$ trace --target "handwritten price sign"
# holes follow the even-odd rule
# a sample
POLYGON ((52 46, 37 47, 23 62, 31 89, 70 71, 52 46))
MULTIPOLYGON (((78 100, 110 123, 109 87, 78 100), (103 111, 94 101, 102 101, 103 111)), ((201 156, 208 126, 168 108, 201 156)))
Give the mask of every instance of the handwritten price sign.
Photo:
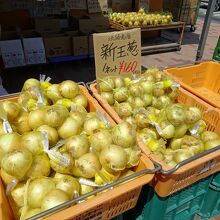
POLYGON ((110 75, 129 75, 133 74, 140 73, 141 69, 141 33, 139 28, 136 29, 105 33, 97 34, 93 34, 95 56, 96 74, 96 78, 99 78, 110 75))

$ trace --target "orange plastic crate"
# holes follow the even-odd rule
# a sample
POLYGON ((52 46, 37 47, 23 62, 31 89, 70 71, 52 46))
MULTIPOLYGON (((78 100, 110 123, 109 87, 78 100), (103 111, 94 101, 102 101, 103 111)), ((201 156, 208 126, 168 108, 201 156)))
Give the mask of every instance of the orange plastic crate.
MULTIPOLYGON (((158 173, 156 174, 152 184, 155 190, 160 197, 165 197, 174 193, 220 170, 220 150, 216 150, 216 151, 209 154, 186 164, 181 167, 174 172, 170 174, 166 174, 158 173)), ((209 112, 205 113, 203 118, 207 124, 207 130, 214 131, 220 135, 220 110, 213 107, 189 92, 182 88, 180 88, 178 98, 178 102, 184 104, 193 106, 197 106, 200 110, 209 112)), ((120 123, 122 120, 115 111, 98 93, 96 87, 96 83, 90 85, 90 88, 94 96, 99 102, 109 115, 114 119, 116 123, 120 123)), ((146 145, 140 142, 139 144, 142 150, 150 159, 157 162, 161 164, 164 171, 167 171, 171 169, 171 167, 167 165, 162 161, 160 161, 156 155, 154 155, 146 145)))
MULTIPOLYGON (((155 174, 146 174, 140 176, 125 183, 117 186, 92 198, 77 204, 69 207, 45 217, 42 219, 49 220, 61 219, 64 220, 79 220, 85 219, 96 220, 100 219, 104 220, 111 219, 116 216, 132 208, 136 205, 142 186, 151 182, 155 174)), ((4 186, 0 178, 0 220, 15 220, 16 213, 13 213, 13 202, 10 201, 6 195, 4 186)), ((114 126, 115 123, 111 118, 92 96, 88 92, 86 88, 80 85, 81 92, 87 97, 88 103, 87 111, 89 112, 98 110, 99 111, 106 116, 109 122, 114 126)), ((153 170, 154 166, 151 160, 143 154, 140 159, 139 165, 133 169, 135 172, 147 169, 153 170)), ((9 96, 0 97, 0 101, 7 100, 16 101, 18 94, 8 95, 9 96)))
POLYGON ((208 103, 215 107, 220 108, 220 62, 209 61, 207 62, 202 62, 198 64, 180 67, 169 68, 165 71, 174 78, 180 83, 182 87, 199 97, 204 100, 208 103))

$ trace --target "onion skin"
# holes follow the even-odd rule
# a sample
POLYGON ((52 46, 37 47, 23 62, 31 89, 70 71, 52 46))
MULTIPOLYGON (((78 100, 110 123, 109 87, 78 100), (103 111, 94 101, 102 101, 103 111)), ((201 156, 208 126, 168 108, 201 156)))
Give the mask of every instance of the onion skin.
POLYGON ((131 105, 127 102, 122 102, 124 103, 115 104, 115 110, 119 116, 119 117, 123 118, 124 117, 128 117, 132 115, 132 109, 131 105))
POLYGON ((38 88, 40 88, 40 81, 36 79, 32 78, 28 79, 24 82, 24 84, 22 90, 22 91, 26 91, 35 87, 38 88))
POLYGON ((129 94, 132 96, 137 97, 142 95, 143 93, 143 91, 140 85, 138 84, 134 84, 130 85, 130 86, 128 90, 129 94))
POLYGON ((205 147, 204 145, 205 150, 207 150, 211 149, 220 145, 220 138, 216 139, 205 142, 205 147))
POLYGON ((81 94, 80 94, 76 96, 73 100, 75 104, 82 106, 85 108, 87 107, 88 103, 88 101, 85 95, 81 94))
POLYGON ((177 151, 179 152, 174 153, 173 158, 176 163, 179 163, 193 156, 193 154, 189 152, 187 151, 189 150, 185 150, 183 149, 181 150, 177 151))
POLYGON ((22 135, 21 140, 21 145, 22 147, 27 149, 34 155, 40 154, 42 153, 44 149, 43 148, 42 139, 42 135, 40 131, 31 131, 33 132, 29 132, 22 135))
POLYGON ((47 125, 41 125, 41 126, 37 128, 37 131, 44 132, 46 132, 48 136, 49 144, 51 146, 55 145, 57 143, 59 138, 58 133, 56 129, 51 127, 47 125))
POLYGON ((29 125, 28 119, 29 115, 29 113, 25 112, 21 112, 19 116, 13 121, 13 126, 14 124, 16 128, 18 133, 21 134, 28 132, 32 130, 30 126, 29 125))
POLYGON ((95 188, 91 186, 81 184, 81 194, 80 192, 81 195, 91 192, 95 190, 95 188))
POLYGON ((102 126, 102 122, 97 116, 97 114, 95 117, 91 117, 91 118, 85 120, 84 125, 84 131, 87 133, 85 134, 91 135, 97 130, 101 128, 102 126))
POLYGON ((22 207, 24 204, 24 197, 25 187, 25 183, 19 183, 12 189, 11 193, 10 193, 17 207, 22 207))
POLYGON ((31 153, 29 150, 25 149, 18 149, 20 150, 15 150, 8 153, 4 155, 1 162, 1 166, 8 174, 13 176, 19 180, 21 180, 25 175, 31 166, 33 158, 31 153))
POLYGON ((114 77, 114 82, 115 88, 120 88, 125 86, 124 80, 122 78, 118 77, 116 77, 115 79, 114 77))
POLYGON ((69 201, 69 196, 63 191, 59 189, 55 189, 53 190, 46 195, 43 199, 41 205, 41 210, 44 211, 52 208, 68 201, 69 201))
POLYGON ((87 153, 88 153, 89 149, 89 142, 87 136, 83 135, 75 135, 77 136, 70 137, 67 141, 65 145, 65 149, 70 153, 72 157, 76 159, 87 153))
MULTIPOLYGON (((24 218, 25 219, 29 218, 38 214, 42 212, 43 211, 39 208, 35 208, 37 209, 30 209, 25 213, 24 218)), ((43 219, 41 218, 39 219, 37 220, 39 220, 43 219)))
POLYGON ((43 199, 44 199, 46 195, 54 189, 55 189, 55 184, 52 178, 45 177, 41 177, 41 178, 34 179, 30 184, 28 188, 28 204, 30 208, 41 208, 41 204, 43 199))
POLYGON ((47 155, 45 154, 41 154, 43 155, 38 155, 34 157, 32 164, 26 175, 27 176, 30 178, 33 178, 45 176, 49 176, 50 172, 50 161, 47 155))
POLYGON ((173 138, 170 143, 169 147, 174 150, 179 149, 181 148, 182 140, 182 138, 173 138))
POLYGON ((10 175, 5 171, 1 168, 1 177, 4 183, 7 185, 13 180, 15 180, 15 177, 11 176, 13 175, 10 175))
POLYGON ((144 81, 140 83, 141 86, 144 92, 144 93, 148 94, 152 94, 153 90, 153 86, 154 87, 152 82, 148 81, 144 81))
POLYGON ((176 138, 180 138, 184 136, 186 133, 188 129, 188 126, 186 124, 182 124, 179 126, 175 127, 175 133, 174 137, 176 138))
POLYGON ((42 125, 46 124, 45 123, 45 111, 42 109, 39 109, 32 111, 29 113, 28 122, 30 127, 34 130, 41 126, 42 125))
POLYGON ((46 95, 48 99, 49 97, 50 101, 51 99, 53 103, 56 103, 58 100, 63 98, 60 93, 59 90, 59 84, 54 84, 50 86, 49 86, 46 91, 46 95))
POLYGON ((99 161, 99 159, 95 154, 91 153, 87 153, 80 157, 76 162, 76 166, 80 171, 82 175, 82 177, 87 178, 93 178, 95 176, 96 172, 96 170, 100 170, 101 169, 101 165, 99 161))
POLYGON ((172 105, 167 107, 166 110, 166 116, 167 118, 173 125, 178 126, 184 123, 185 121, 185 112, 182 106, 178 104, 174 104, 172 105))
POLYGON ((123 102, 127 100, 128 96, 128 91, 126 87, 122 87, 122 88, 115 89, 113 93, 113 95, 114 99, 118 102, 123 102))
POLYGON ((85 116, 86 114, 81 112, 75 111, 77 112, 70 112, 70 116, 75 120, 76 120, 79 125, 79 126, 83 126, 85 118, 85 116))
POLYGON ((186 117, 185 121, 187 122, 185 123, 192 124, 196 122, 202 118, 202 112, 197 107, 191 106, 187 108, 185 112, 186 117))
POLYGON ((113 105, 115 102, 113 94, 110 92, 103 92, 99 95, 101 95, 101 97, 107 101, 109 105, 113 105))
POLYGON ((66 98, 71 99, 75 98, 75 97, 79 92, 80 89, 79 88, 78 84, 70 80, 65 80, 67 81, 64 81, 61 83, 60 84, 59 90, 62 96, 66 98))
POLYGON ((216 139, 220 139, 219 138, 218 134, 214 133, 216 132, 206 131, 202 133, 201 136, 201 140, 204 142, 211 141, 216 139))
POLYGON ((4 101, 3 104, 3 108, 6 113, 7 117, 7 119, 11 122, 18 116, 21 110, 21 108, 18 103, 13 102, 9 101, 4 101))
POLYGON ((68 117, 64 122, 58 129, 58 133, 61 138, 66 139, 72 136, 79 134, 81 130, 81 126, 80 125, 74 118, 70 117, 68 117))
POLYGON ((98 82, 98 91, 101 92, 111 92, 114 88, 114 81, 113 79, 109 77, 106 77, 104 78, 98 82))

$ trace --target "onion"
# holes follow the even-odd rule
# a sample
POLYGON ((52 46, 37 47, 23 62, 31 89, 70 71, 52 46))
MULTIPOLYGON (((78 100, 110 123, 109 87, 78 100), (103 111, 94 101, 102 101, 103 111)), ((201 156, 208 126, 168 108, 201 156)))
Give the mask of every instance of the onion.
POLYGON ((124 117, 129 117, 132 113, 132 109, 131 105, 127 102, 122 102, 124 103, 119 103, 115 104, 115 110, 119 116, 119 117, 123 118, 124 117))
POLYGON ((3 107, 3 108, 7 116, 7 118, 9 121, 13 121, 19 114, 21 110, 21 108, 18 103, 13 102, 9 101, 4 101, 3 103, 2 101, 3 107))
POLYGON ((29 113, 28 120, 29 125, 33 130, 36 129, 42 125, 46 124, 45 123, 45 111, 42 109, 39 109, 32 111, 29 113))
MULTIPOLYGON (((112 182, 117 180, 119 177, 121 173, 120 171, 118 172, 114 172, 114 174, 110 173, 102 167, 102 170, 101 168, 100 173, 104 176, 107 181, 107 182, 112 182)), ((104 181, 102 177, 97 173, 96 172, 95 179, 95 183, 98 184, 105 184, 106 182, 106 181, 104 181)))
POLYGON ((98 82, 98 89, 100 93, 103 92, 111 92, 114 88, 114 81, 113 79, 109 77, 106 77, 104 78, 98 82))
POLYGON ((15 125, 18 132, 18 133, 23 134, 23 133, 31 131, 31 127, 29 126, 28 119, 29 113, 25 112, 21 112, 21 113, 13 122, 14 126, 15 125))
POLYGON ((132 124, 135 128, 138 126, 135 126, 135 122, 136 124, 135 119, 133 116, 128 116, 130 117, 123 118, 123 122, 124 121, 130 124, 131 126, 132 124))
POLYGON ((0 121, 0 136, 4 134, 5 134, 5 132, 3 128, 3 124, 1 119, 0 121))
POLYGON ((56 183, 56 189, 59 189, 65 192, 69 197, 69 199, 73 199, 74 198, 74 194, 76 190, 79 194, 80 192, 80 185, 78 181, 73 177, 69 175, 63 175, 61 178, 57 179, 56 178, 56 174, 55 177, 54 176, 56 183))
POLYGON ((163 152, 164 160, 166 163, 172 161, 174 156, 175 151, 174 151, 171 149, 167 148, 164 152, 164 154, 163 152))
POLYGON ((58 189, 54 189, 48 193, 43 199, 41 205, 42 212, 43 211, 50 209, 59 205, 68 201, 69 201, 69 196, 62 190, 58 189))
POLYGON ((123 102, 127 100, 128 96, 128 91, 126 87, 120 87, 122 88, 118 88, 113 91, 113 95, 114 99, 118 102, 123 102))
POLYGON ((144 93, 143 92, 142 88, 139 84, 135 83, 137 84, 131 84, 128 89, 128 91, 130 95, 135 97, 140 96, 144 93))
POLYGON ((108 130, 104 129, 101 129, 96 132, 95 132, 91 135, 89 141, 90 139, 90 144, 93 149, 98 153, 103 149, 111 144, 112 144, 112 139, 111 134, 108 130))
POLYGON ((218 146, 220 146, 220 138, 212 140, 210 140, 205 142, 204 147, 205 150, 208 150, 218 146))
POLYGON ((179 149, 181 148, 182 140, 182 138, 173 138, 170 143, 169 147, 174 150, 179 149))
POLYGON ((158 108, 156 109, 161 109, 165 108, 171 104, 171 101, 169 97, 165 95, 163 95, 161 96, 155 100, 154 105, 153 103, 153 107, 158 108))
POLYGON ((90 135, 92 134, 97 130, 101 128, 101 121, 97 116, 96 114, 96 117, 92 117, 88 119, 85 120, 84 125, 84 131, 87 132, 85 133, 90 135))
POLYGON ((145 128, 143 129, 137 133, 138 137, 138 139, 142 140, 145 144, 146 142, 149 138, 156 139, 158 138, 158 136, 157 132, 149 128, 145 128))
POLYGON ((61 83, 60 84, 59 90, 62 96, 65 98, 73 99, 78 94, 80 90, 78 84, 70 80, 66 80, 61 83))
POLYGON ((51 99, 53 103, 56 103, 58 100, 63 98, 60 93, 59 88, 59 84, 54 84, 50 86, 49 86, 46 91, 46 95, 48 99, 49 97, 50 101, 51 99))
POLYGON ((169 93, 168 94, 168 95, 172 101, 175 101, 177 99, 179 90, 177 89, 171 89, 173 90, 169 93))
POLYGON ((128 170, 123 171, 121 174, 120 179, 131 175, 135 173, 134 171, 128 169, 128 170))
POLYGON ((32 208, 40 208, 41 206, 42 201, 48 193, 55 189, 55 184, 52 178, 44 177, 40 177, 42 178, 37 178, 32 181, 31 182, 28 188, 28 199, 27 197, 29 207, 32 208))
POLYGON ((34 178, 44 176, 49 176, 50 172, 50 162, 48 156, 45 154, 41 154, 43 155, 38 155, 34 157, 32 164, 30 168, 26 174, 26 176, 30 178, 34 178))
POLYGON ((162 132, 161 130, 162 134, 161 132, 160 136, 166 139, 170 139, 170 138, 174 137, 175 131, 175 127, 168 121, 163 121, 160 125, 162 132))
POLYGON ((124 122, 123 123, 116 125, 112 130, 112 135, 113 143, 122 147, 126 148, 134 146, 136 142, 136 133, 135 129, 128 123, 124 122))
POLYGON ((129 77, 125 77, 124 80, 123 80, 126 86, 130 85, 132 82, 132 81, 129 77))
MULTIPOLYGON (((26 212, 24 216, 24 219, 27 219, 38 214, 42 212, 40 208, 35 208, 37 209, 30 209, 27 211, 26 212)), ((42 218, 38 219, 39 220, 42 218)))
POLYGON ((140 129, 148 127, 149 123, 146 119, 146 115, 142 114, 138 113, 140 114, 136 114, 135 118, 135 122, 138 128, 140 128, 140 129))
POLYGON ((80 112, 76 111, 74 112, 70 112, 70 116, 75 120, 76 120, 80 127, 83 126, 86 115, 87 114, 80 112))
POLYGON ((186 133, 188 129, 188 126, 186 124, 182 124, 180 125, 175 127, 175 133, 174 137, 176 138, 180 138, 184 136, 186 133))
POLYGON ((99 119, 99 118, 96 112, 90 112, 86 114, 86 116, 85 120, 87 120, 95 117, 95 118, 99 119))
POLYGON ((173 158, 176 163, 179 163, 195 155, 193 155, 193 154, 186 149, 179 149, 178 151, 174 153, 173 158))
POLYGON ((197 121, 194 125, 192 125, 190 130, 193 136, 195 133, 195 135, 199 135, 203 133, 205 130, 206 132, 206 126, 207 128, 205 121, 201 120, 197 121))
POLYGON ((100 162, 105 169, 111 173, 111 172, 124 170, 126 168, 128 161, 128 157, 126 152, 122 147, 115 145, 109 145, 109 146, 103 149, 100 154, 100 162))
POLYGON ((148 94, 152 94, 153 88, 154 87, 152 82, 150 81, 144 81, 140 83, 141 86, 144 92, 144 93, 148 94))
POLYGON ((182 106, 178 104, 174 104, 172 105, 167 107, 166 110, 166 116, 167 118, 173 125, 178 126, 184 123, 185 119, 185 112, 182 106))
POLYGON ((209 131, 204 131, 201 135, 201 140, 204 142, 211 141, 217 139, 219 139, 218 133, 217 135, 215 132, 209 131))
POLYGON ((73 158, 68 152, 63 152, 65 153, 61 153, 65 158, 69 160, 69 163, 68 164, 64 164, 59 161, 58 158, 50 158, 50 162, 51 168, 55 171, 59 173, 66 174, 71 174, 72 172, 72 168, 73 170, 74 164, 75 162, 73 158))
POLYGON ((42 144, 42 136, 41 132, 37 131, 31 131, 33 132, 29 132, 22 135, 21 140, 21 145, 22 147, 27 149, 34 155, 41 154, 43 152, 44 148, 42 144))
POLYGON ((163 89, 159 88, 154 88, 153 91, 153 96, 158 97, 162 96, 166 93, 165 92, 163 89))
POLYGON ((166 164, 172 167, 174 167, 178 164, 174 161, 172 160, 166 163, 166 164))
POLYGON ((36 131, 45 132, 46 132, 48 136, 49 144, 51 146, 55 145, 58 141, 59 137, 58 138, 58 133, 56 129, 51 127, 47 125, 42 125, 36 129, 38 130, 36 131))
POLYGON ((8 153, 4 155, 1 162, 1 166, 8 174, 13 176, 20 180, 23 178, 31 166, 32 162, 32 155, 30 151, 26 149, 18 149, 20 150, 15 150, 8 153))
POLYGON ((53 105, 55 106, 50 106, 50 107, 46 109, 45 114, 45 123, 49 126, 55 128, 56 128, 62 125, 62 124, 68 115, 64 112, 59 109, 58 105, 53 105))
POLYGON ((152 95, 148 94, 144 94, 142 97, 142 99, 144 103, 144 107, 146 107, 150 105, 151 105, 152 101, 152 95))
POLYGON ((116 77, 115 79, 114 77, 114 82, 115 88, 120 88, 125 86, 124 80, 122 78, 118 77, 116 77))
POLYGON ((192 136, 186 135, 182 138, 182 145, 186 145, 190 147, 190 146, 194 146, 200 144, 201 142, 202 141, 192 136))
POLYGON ((139 163, 141 152, 140 150, 136 150, 132 148, 126 148, 125 150, 127 154, 128 161, 126 167, 126 168, 130 168, 138 165, 139 163))
POLYGON ((27 107, 28 100, 31 99, 31 94, 30 93, 26 91, 27 92, 21 92, 18 97, 17 102, 19 105, 23 107, 27 107))
POLYGON ((140 108, 145 106, 145 103, 143 99, 139 97, 135 97, 134 99, 133 108, 140 108))
POLYGON ((31 79, 28 79, 25 81, 23 86, 22 91, 26 91, 35 87, 38 88, 40 88, 40 84, 39 80, 33 78, 29 78, 31 79))
POLYGON ((68 139, 68 140, 65 145, 66 150, 70 153, 73 158, 78 158, 85 154, 89 151, 89 142, 87 136, 83 135, 77 135, 68 139))
POLYGON ((13 133, 9 133, 1 135, 0 138, 0 148, 3 153, 7 153, 13 150, 18 149, 20 148, 21 144, 21 136, 18 134, 14 132, 13 133))
POLYGON ((99 95, 101 95, 101 97, 107 101, 109 105, 113 105, 115 102, 113 94, 110 92, 103 92, 99 95))
POLYGON ((71 109, 71 106, 75 103, 71 100, 66 98, 61 98, 63 99, 59 99, 56 103, 57 105, 61 105, 65 107, 69 110, 71 109))
POLYGON ((196 122, 202 118, 202 113, 199 108, 192 106, 191 106, 187 108, 185 112, 186 119, 185 117, 185 119, 186 123, 191 124, 195 123, 196 122))
POLYGON ((85 108, 87 107, 88 103, 88 101, 85 95, 81 94, 80 94, 76 96, 73 100, 75 104, 82 106, 85 108))
POLYGON ((7 185, 11 182, 16 179, 14 176, 10 175, 5 171, 1 168, 1 177, 4 183, 7 185))
POLYGON ((68 117, 64 122, 58 129, 58 133, 61 138, 65 139, 70 137, 74 135, 76 135, 80 133, 81 129, 80 123, 77 122, 74 118, 70 117, 68 117))
POLYGON ((101 165, 98 158, 95 154, 91 153, 87 153, 80 157, 76 162, 76 167, 81 171, 82 175, 82 177, 89 178, 93 178, 95 175, 97 171, 101 169, 101 165))
POLYGON ((25 187, 25 183, 19 183, 12 189, 11 193, 10 193, 17 207, 21 207, 24 206, 24 197, 25 187))
POLYGON ((132 106, 134 105, 134 97, 130 96, 128 96, 127 103, 131 104, 129 105, 132 106))
POLYGON ((81 184, 81 193, 80 194, 82 195, 93 191, 96 189, 94 187, 87 185, 81 184))

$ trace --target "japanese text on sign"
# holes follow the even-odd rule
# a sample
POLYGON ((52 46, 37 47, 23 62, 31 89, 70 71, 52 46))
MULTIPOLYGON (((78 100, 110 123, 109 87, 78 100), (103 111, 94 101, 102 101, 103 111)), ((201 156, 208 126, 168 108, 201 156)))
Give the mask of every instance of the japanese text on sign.
POLYGON ((114 32, 98 34, 94 34, 94 45, 95 55, 96 73, 96 77, 98 78, 109 75, 127 75, 132 74, 139 73, 141 69, 141 44, 140 29, 134 29, 128 30, 118 32, 114 32))

